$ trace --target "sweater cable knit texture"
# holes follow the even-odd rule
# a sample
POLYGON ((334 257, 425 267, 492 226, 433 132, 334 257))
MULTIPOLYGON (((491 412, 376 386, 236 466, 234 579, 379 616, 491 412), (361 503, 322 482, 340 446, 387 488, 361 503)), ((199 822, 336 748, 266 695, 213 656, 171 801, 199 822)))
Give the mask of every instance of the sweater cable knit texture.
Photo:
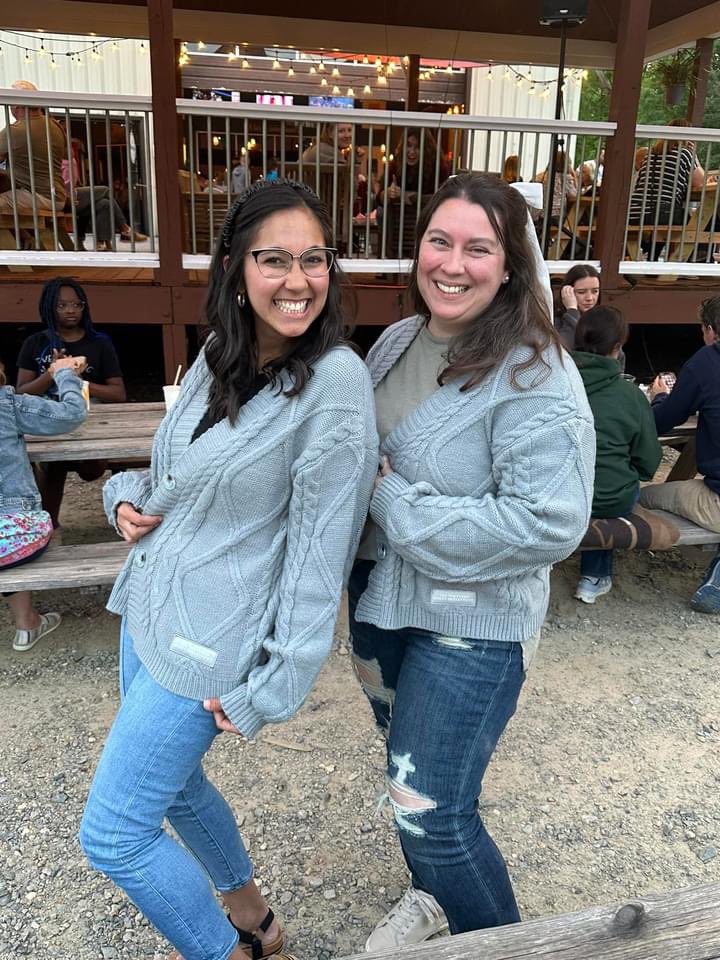
MULTIPOLYGON (((415 627, 446 635, 525 643, 538 632, 548 607, 550 566, 571 554, 587 529, 592 497, 595 442, 591 411, 576 366, 552 347, 544 355, 549 368, 536 367, 518 374, 522 390, 511 384, 511 370, 529 357, 529 348, 517 347, 473 389, 461 393, 459 380, 445 384, 414 409, 387 437, 380 451, 389 456, 394 472, 379 483, 371 500, 371 513, 378 526, 378 559, 355 616, 388 630, 415 627)), ((388 328, 367 359, 374 387, 388 373, 421 328, 424 318, 415 316, 388 328)))
POLYGON ((184 380, 180 397, 161 424, 155 439, 150 471, 118 473, 103 488, 109 521, 114 524, 119 503, 128 501, 148 515, 162 515, 162 523, 135 545, 109 599, 109 609, 125 616, 140 660, 159 683, 176 694, 194 699, 220 697, 225 713, 244 735, 253 736, 264 724, 289 718, 304 701, 329 651, 342 588, 365 518, 378 459, 370 379, 362 363, 349 348, 337 347, 320 359, 301 394, 289 398, 268 385, 242 408, 233 428, 226 419, 214 425, 188 447, 173 441, 175 433, 188 437, 207 401, 210 375, 202 353, 184 380))

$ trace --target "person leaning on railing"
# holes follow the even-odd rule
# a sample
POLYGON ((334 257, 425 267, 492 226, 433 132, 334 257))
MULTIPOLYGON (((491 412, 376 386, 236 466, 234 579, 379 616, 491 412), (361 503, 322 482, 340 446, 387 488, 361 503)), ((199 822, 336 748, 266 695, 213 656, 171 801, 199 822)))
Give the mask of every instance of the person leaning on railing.
MULTIPOLYGON (((663 379, 658 376, 649 389, 658 434, 667 433, 697 412, 698 418, 696 445, 697 468, 704 478, 668 482, 646 486, 641 491, 640 502, 644 507, 664 509, 687 519, 709 530, 720 533, 720 296, 704 300, 699 309, 704 346, 693 355, 680 372, 675 385, 670 393, 663 379)), ((693 609, 705 613, 720 613, 720 551, 708 568, 702 583, 690 600, 693 609)))
POLYGON ((419 190, 423 199, 428 198, 436 191, 436 165, 438 168, 438 188, 447 180, 450 170, 442 154, 437 159, 437 142, 431 131, 426 129, 423 138, 419 129, 413 128, 408 130, 406 141, 402 136, 395 149, 394 158, 390 163, 388 174, 388 187, 387 192, 382 188, 377 198, 377 203, 382 204, 386 196, 389 201, 394 202, 416 203, 419 190), (420 144, 423 139, 422 162, 422 180, 420 180, 420 144))

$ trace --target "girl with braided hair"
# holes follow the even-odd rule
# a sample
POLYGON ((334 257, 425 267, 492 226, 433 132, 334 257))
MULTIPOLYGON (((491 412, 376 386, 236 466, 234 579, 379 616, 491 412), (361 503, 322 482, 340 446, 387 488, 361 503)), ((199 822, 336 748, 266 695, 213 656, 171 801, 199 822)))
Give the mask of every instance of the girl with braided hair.
POLYGON ((221 731, 251 738, 266 724, 288 720, 304 702, 330 649, 340 596, 367 511, 378 457, 371 384, 362 360, 344 343, 345 325, 329 215, 314 193, 302 183, 280 180, 253 184, 229 210, 211 267, 206 313, 211 334, 155 437, 151 470, 114 475, 103 491, 109 521, 133 548, 110 597, 108 609, 121 615, 121 706, 100 759, 81 826, 81 842, 91 864, 116 882, 186 960, 245 960, 280 955, 284 935, 253 879, 253 867, 228 804, 203 773, 202 759, 221 731), (167 817, 183 844, 162 829, 167 817), (221 894, 227 913, 217 904, 211 885, 221 894))

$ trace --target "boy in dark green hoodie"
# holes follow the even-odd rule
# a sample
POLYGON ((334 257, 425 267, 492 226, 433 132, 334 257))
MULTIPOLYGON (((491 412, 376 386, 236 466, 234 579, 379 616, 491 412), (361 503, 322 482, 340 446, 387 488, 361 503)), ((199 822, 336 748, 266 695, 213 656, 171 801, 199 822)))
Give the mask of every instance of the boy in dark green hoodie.
MULTIPOLYGON (((606 518, 620 517, 630 513, 639 496, 639 480, 651 480, 661 460, 662 453, 650 405, 636 385, 622 377, 617 359, 628 336, 628 326, 620 311, 611 307, 596 306, 582 315, 576 329, 574 358, 584 383, 595 421, 596 445, 595 483, 592 510, 593 517, 606 518)), ((581 552, 581 576, 574 596, 583 602, 592 603, 612 588, 613 550, 594 550, 581 552)))

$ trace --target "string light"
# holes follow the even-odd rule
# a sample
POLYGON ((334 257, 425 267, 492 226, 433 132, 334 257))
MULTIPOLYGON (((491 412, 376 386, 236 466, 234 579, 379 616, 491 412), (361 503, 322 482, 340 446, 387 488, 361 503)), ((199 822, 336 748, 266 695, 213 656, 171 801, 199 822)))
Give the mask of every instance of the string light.
POLYGON ((317 71, 314 65, 311 65, 309 70, 309 74, 312 75, 316 75, 317 71))
POLYGON ((372 94, 372 89, 370 85, 369 84, 365 84, 363 88, 363 94, 372 94))
POLYGON ((325 65, 323 60, 321 59, 319 63, 317 68, 318 72, 322 73, 325 72, 325 65))
POLYGON ((352 87, 348 87, 347 90, 346 96, 354 98, 355 96, 354 88, 352 87))
POLYGON ((387 79, 384 74, 380 74, 377 79, 377 82, 379 86, 383 86, 383 87, 388 85, 388 83, 387 79))
POLYGON ((365 54, 362 59, 362 62, 364 65, 368 65, 370 61, 369 62, 369 58, 367 54, 365 54))
POLYGON ((54 55, 55 54, 51 54, 50 64, 50 68, 53 70, 57 69, 58 65, 55 60, 54 55))
POLYGON ((295 72, 292 66, 288 68, 287 75, 290 78, 294 76, 295 72))
POLYGON ((40 47, 38 51, 38 56, 43 57, 47 56, 47 51, 44 46, 43 42, 41 40, 41 43, 40 47))
POLYGON ((277 70, 281 69, 281 65, 277 55, 276 55, 272 65, 272 70, 277 70))
POLYGON ((331 76, 334 77, 338 77, 340 76, 340 72, 337 66, 336 66, 332 68, 331 76))
POLYGON ((340 93, 340 89, 338 85, 334 85, 332 89, 332 93, 335 95, 339 95, 340 93))
POLYGON ((250 65, 247 59, 243 58, 241 66, 242 69, 249 69, 250 65))
POLYGON ((324 77, 322 77, 320 83, 321 87, 326 87, 328 86, 328 82, 326 78, 324 77))
POLYGON ((206 48, 206 44, 201 40, 197 42, 197 46, 198 50, 203 50, 206 48))

